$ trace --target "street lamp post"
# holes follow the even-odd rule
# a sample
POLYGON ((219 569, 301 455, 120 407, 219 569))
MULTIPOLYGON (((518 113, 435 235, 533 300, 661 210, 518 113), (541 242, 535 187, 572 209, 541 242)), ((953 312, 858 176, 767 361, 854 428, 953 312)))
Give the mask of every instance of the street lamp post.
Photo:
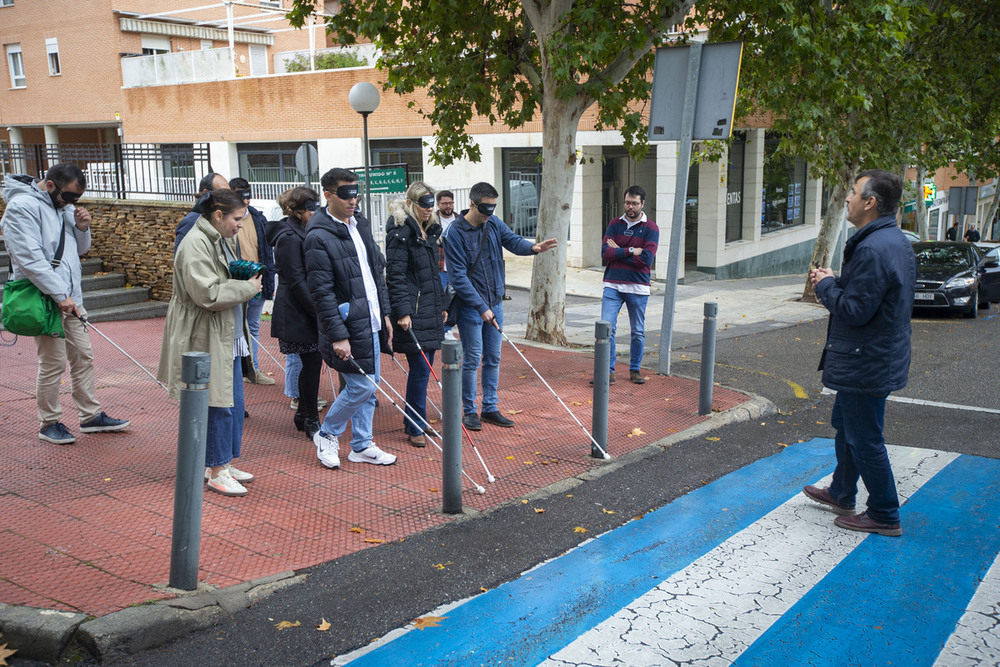
POLYGON ((363 121, 365 188, 366 215, 371 222, 373 215, 370 196, 369 145, 367 123, 367 116, 376 110, 380 101, 380 96, 376 87, 368 82, 359 82, 352 87, 349 93, 349 102, 354 111, 362 115, 363 121))

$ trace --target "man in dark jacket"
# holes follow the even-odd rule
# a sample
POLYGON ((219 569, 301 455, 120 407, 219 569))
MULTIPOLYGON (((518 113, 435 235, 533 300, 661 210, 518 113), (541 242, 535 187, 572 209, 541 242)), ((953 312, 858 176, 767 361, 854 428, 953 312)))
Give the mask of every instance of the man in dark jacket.
POLYGON ((237 236, 240 258, 262 264, 264 268, 262 275, 262 292, 246 304, 246 316, 251 338, 252 357, 254 373, 244 376, 247 381, 262 385, 275 385, 275 380, 259 370, 258 354, 260 322, 264 302, 273 299, 275 269, 273 251, 266 238, 267 221, 264 214, 249 204, 252 194, 249 182, 245 178, 237 177, 230 180, 228 184, 229 188, 238 193, 247 206, 247 212, 253 224, 244 224, 237 236))
POLYGON ((373 239, 369 222, 355 213, 358 191, 357 176, 348 170, 336 168, 324 173, 321 182, 327 206, 315 212, 307 225, 305 245, 306 278, 318 319, 320 352, 328 365, 343 374, 345 385, 330 408, 314 441, 320 461, 329 468, 340 468, 339 438, 350 420, 352 429, 350 461, 384 465, 395 464, 397 457, 381 450, 372 440, 372 423, 375 405, 375 387, 380 379, 380 353, 382 348, 389 349, 388 333, 391 328, 382 257, 373 239), (368 376, 364 378, 355 364, 368 376))
POLYGON ((216 189, 225 189, 229 187, 225 177, 217 173, 211 172, 203 177, 199 183, 196 201, 189 213, 184 216, 175 229, 175 256, 181 241, 194 225, 203 212, 202 207, 206 200, 208 193, 216 189))
POLYGON ((449 281, 457 294, 451 308, 461 303, 457 319, 464 353, 462 372, 463 422, 468 430, 481 430, 482 424, 476 413, 476 374, 482 360, 482 421, 504 427, 513 427, 514 422, 499 412, 497 393, 502 340, 500 333, 503 323, 502 299, 505 287, 505 275, 502 252, 504 248, 517 255, 537 254, 556 247, 557 239, 550 239, 534 244, 513 232, 502 220, 493 214, 499 196, 494 187, 487 183, 477 183, 470 190, 471 205, 448 229, 444 236, 445 257, 449 272, 449 281))
POLYGON ((831 507, 836 514, 835 525, 847 529, 893 536, 902 535, 899 517, 899 502, 883 436, 885 403, 889 393, 906 385, 910 360, 911 315, 916 282, 916 262, 912 248, 896 224, 896 214, 902 190, 899 178, 886 170, 870 170, 860 173, 846 199, 848 220, 859 229, 845 245, 843 271, 838 278, 827 268, 813 269, 810 276, 818 297, 830 312, 827 340, 819 367, 825 387, 838 391, 830 420, 836 431, 835 447, 837 463, 829 489, 806 485, 803 493, 813 500, 831 507), (855 498, 859 476, 869 492, 866 512, 855 515, 855 498))

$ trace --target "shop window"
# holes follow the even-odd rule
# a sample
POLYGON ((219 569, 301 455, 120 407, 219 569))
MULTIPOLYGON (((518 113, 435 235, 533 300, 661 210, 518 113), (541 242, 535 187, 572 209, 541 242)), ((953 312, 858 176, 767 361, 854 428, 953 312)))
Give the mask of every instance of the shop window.
POLYGON ((775 135, 765 135, 765 146, 763 180, 763 196, 761 220, 762 233, 774 232, 793 226, 804 224, 804 210, 807 174, 807 164, 800 158, 791 158, 777 153, 780 138, 775 135))
POLYGON ((727 173, 726 212, 726 242, 741 241, 743 237, 742 229, 743 209, 744 170, 746 147, 746 132, 734 132, 732 140, 729 147, 727 173))
POLYGON ((500 204, 504 211, 506 224, 518 235, 533 238, 536 233, 542 171, 541 149, 528 148, 526 149, 503 149, 502 156, 503 178, 500 204))
POLYGON ((6 51, 12 88, 22 88, 26 87, 26 80, 20 43, 16 44, 10 44, 6 45, 6 51))

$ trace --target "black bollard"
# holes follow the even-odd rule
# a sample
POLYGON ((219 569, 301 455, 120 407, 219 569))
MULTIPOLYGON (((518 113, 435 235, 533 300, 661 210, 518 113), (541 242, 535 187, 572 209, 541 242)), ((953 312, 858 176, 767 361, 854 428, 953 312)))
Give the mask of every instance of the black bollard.
POLYGON ((442 448, 443 452, 442 473, 443 502, 442 511, 447 514, 457 514, 462 512, 462 487, 461 483, 462 465, 462 381, 461 372, 462 350, 460 341, 444 340, 442 346, 441 358, 442 366, 442 448))
MULTIPOLYGON (((592 426, 592 437, 607 453, 608 431, 609 385, 611 351, 610 342, 611 323, 603 320, 595 323, 595 343, 592 426)), ((592 442, 591 447, 591 457, 603 459, 604 455, 592 442)))
POLYGON ((182 355, 182 381, 184 385, 181 390, 175 494, 169 583, 171 587, 183 590, 193 590, 197 589, 200 542, 209 399, 208 384, 210 377, 210 354, 203 352, 189 352, 182 355))

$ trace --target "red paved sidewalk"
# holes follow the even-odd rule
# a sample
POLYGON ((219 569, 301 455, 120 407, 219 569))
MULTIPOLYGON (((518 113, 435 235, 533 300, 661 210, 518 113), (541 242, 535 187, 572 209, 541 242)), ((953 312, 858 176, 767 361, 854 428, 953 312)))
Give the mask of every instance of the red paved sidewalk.
MULTIPOLYGON (((153 380, 96 333, 92 332, 101 407, 114 417, 132 419, 132 427, 125 433, 80 435, 66 372, 63 421, 78 438, 76 445, 60 446, 40 441, 34 397, 36 358, 31 338, 0 349, 0 591, 0 602, 104 615, 127 606, 169 596, 156 587, 168 580, 178 407, 153 380)), ((341 449, 344 467, 336 472, 320 466, 312 443, 294 429, 281 368, 262 351, 261 366, 278 380, 276 386, 245 385, 249 412, 240 467, 258 475, 245 498, 228 498, 205 490, 199 580, 221 588, 287 570, 300 569, 407 536, 454 519, 441 513, 441 456, 433 445, 419 450, 407 445, 399 412, 382 397, 375 419, 375 441, 400 459, 394 467, 348 463, 346 437, 341 449)), ((590 441, 513 349, 504 344, 499 406, 517 422, 513 430, 485 426, 473 439, 497 481, 491 485, 472 449, 464 447, 465 471, 487 490, 480 496, 464 478, 464 507, 482 511, 602 464, 589 457, 590 441)), ((697 381, 651 374, 642 387, 621 380, 611 387, 609 449, 613 455, 631 451, 699 423, 697 381)), ((590 426, 592 354, 536 348, 518 345, 585 426, 590 426)), ((163 320, 101 323, 98 328, 146 367, 156 369, 163 320)), ((388 356, 382 356, 384 379, 403 394, 405 375, 388 356)), ((715 409, 726 410, 748 400, 743 394, 715 387, 715 409)), ((282 361, 265 321, 260 334, 270 353, 282 361)), ((324 375, 320 397, 332 399, 331 383, 324 375)), ((432 381, 430 399, 440 407, 440 393, 432 381)), ((428 405, 429 418, 439 415, 428 405)))

